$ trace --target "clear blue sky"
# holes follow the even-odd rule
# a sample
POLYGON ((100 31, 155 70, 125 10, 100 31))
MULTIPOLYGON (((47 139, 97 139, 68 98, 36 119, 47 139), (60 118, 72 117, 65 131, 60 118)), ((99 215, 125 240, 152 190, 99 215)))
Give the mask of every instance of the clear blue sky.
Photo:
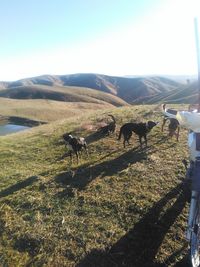
POLYGON ((0 81, 13 80, 45 74, 67 74, 85 72, 99 73, 111 75, 182 74, 196 74, 196 56, 194 34, 194 17, 199 15, 200 9, 200 0, 83 0, 9 0, 0 2, 0 34, 1 38, 0 45, 0 81))

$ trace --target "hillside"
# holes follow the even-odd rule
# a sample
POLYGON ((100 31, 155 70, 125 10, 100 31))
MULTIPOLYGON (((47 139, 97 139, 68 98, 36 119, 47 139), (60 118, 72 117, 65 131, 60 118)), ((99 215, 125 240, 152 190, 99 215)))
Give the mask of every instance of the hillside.
POLYGON ((180 103, 197 104, 198 102, 198 85, 196 81, 179 89, 172 94, 164 98, 165 103, 166 102, 173 103, 180 103))
MULTIPOLYGON (((45 85, 51 88, 57 88, 65 86, 69 87, 79 87, 90 88, 116 96, 127 102, 131 104, 136 101, 139 103, 143 103, 145 99, 165 93, 170 92, 182 85, 182 83, 177 82, 167 78, 154 76, 155 77, 137 77, 133 78, 112 76, 96 74, 74 74, 70 75, 47 75, 19 80, 14 82, 0 83, 0 89, 9 89, 24 88, 24 90, 28 88, 32 88, 36 85, 40 86, 41 88, 45 85)), ((63 96, 58 96, 58 98, 63 98, 63 96)), ((5 98, 5 93, 4 91, 3 95, 5 98)), ((51 97, 56 97, 55 95, 51 97)))
MULTIPOLYGON (((193 104, 198 103, 198 99, 199 95, 198 90, 198 86, 197 81, 196 81, 189 84, 182 85, 173 90, 167 92, 162 92, 156 95, 143 97, 142 99, 143 101, 142 102, 146 104, 164 103, 168 103, 187 104, 193 104)), ((137 99, 132 103, 135 104, 139 104, 141 103, 141 99, 137 99)))
POLYGON ((180 141, 166 139, 166 132, 161 133, 159 125, 148 135, 148 147, 141 149, 138 145, 138 137, 132 136, 131 145, 124 149, 121 141, 117 141, 115 135, 104 137, 91 130, 107 114, 112 114, 117 118, 118 129, 125 122, 134 120, 141 121, 153 120, 158 121, 163 120, 159 110, 156 106, 116 107, 106 111, 99 111, 43 125, 24 132, 0 138, 0 160, 1 164, 0 181, 0 259, 2 266, 26 266, 117 267, 141 267, 160 266, 158 267, 186 266, 187 244, 185 240, 185 233, 188 207, 187 198, 187 186, 184 182, 185 171, 181 160, 187 157, 187 130, 181 129, 180 141), (71 130, 73 134, 86 137, 89 150, 89 158, 84 153, 78 166, 75 161, 71 164, 62 140, 62 133, 71 130))
MULTIPOLYGON (((49 122, 62 119, 70 118, 79 115, 84 114, 98 110, 105 110, 114 107, 114 105, 104 102, 97 103, 79 102, 64 102, 45 99, 17 99, 4 98, 0 97, 0 116, 10 117, 25 118, 31 120, 42 122, 49 122)), ((13 120, 16 121, 16 119, 13 120)))
POLYGON ((110 94, 87 88, 70 87, 58 86, 31 85, 27 86, 21 86, 12 88, 4 89, 0 90, 0 97, 6 98, 21 99, 46 99, 59 101, 70 102, 80 102, 87 103, 104 104, 108 103, 114 106, 118 106, 129 105, 125 101, 117 97, 110 94))

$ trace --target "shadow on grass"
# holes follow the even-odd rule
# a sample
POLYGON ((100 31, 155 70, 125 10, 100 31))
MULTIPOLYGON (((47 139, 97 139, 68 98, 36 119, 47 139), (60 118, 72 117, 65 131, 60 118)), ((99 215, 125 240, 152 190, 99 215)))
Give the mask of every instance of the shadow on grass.
POLYGON ((178 144, 178 140, 177 142, 176 140, 171 138, 167 136, 161 136, 160 138, 156 138, 158 139, 151 145, 160 145, 165 143, 167 146, 167 148, 169 148, 178 144))
POLYGON ((32 176, 28 178, 13 185, 7 188, 0 192, 0 198, 5 197, 14 193, 26 187, 31 185, 32 184, 39 179, 38 178, 37 176, 32 176))
POLYGON ((129 166, 129 165, 146 159, 147 155, 146 154, 146 149, 136 150, 135 148, 134 150, 130 150, 116 158, 106 161, 100 163, 93 166, 86 166, 85 168, 81 168, 75 171, 70 171, 62 173, 55 177, 55 181, 62 184, 75 188, 82 190, 93 180, 98 177, 102 178, 106 176, 111 176, 121 171, 129 166))
MULTIPOLYGON (((75 266, 78 267, 118 267, 124 266, 131 267, 166 267, 175 262, 178 256, 183 252, 184 248, 170 256, 165 263, 160 263, 156 262, 156 255, 164 239, 170 228, 174 223, 184 207, 187 199, 187 189, 184 183, 181 183, 174 188, 164 196, 161 200, 154 204, 144 217, 124 236, 119 240, 110 248, 105 249, 104 251, 98 250, 93 250, 80 262, 75 266), (163 212, 165 207, 169 202, 170 200, 176 198, 172 205, 163 212)), ((180 261, 180 265, 175 266, 183 266, 180 261)), ((183 258, 183 265, 185 261, 183 258)))
POLYGON ((103 138, 109 137, 108 136, 98 131, 96 132, 95 132, 89 135, 85 138, 87 143, 89 144, 97 141, 103 138))

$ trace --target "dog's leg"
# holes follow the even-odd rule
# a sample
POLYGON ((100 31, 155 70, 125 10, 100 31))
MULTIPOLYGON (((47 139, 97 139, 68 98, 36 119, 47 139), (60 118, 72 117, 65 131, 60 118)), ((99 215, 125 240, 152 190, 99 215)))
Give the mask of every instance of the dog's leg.
POLYGON ((79 154, 77 150, 76 149, 75 153, 77 161, 77 165, 79 162, 79 154))
POLYGON ((141 139, 140 140, 140 144, 142 148, 144 143, 147 147, 147 140, 145 135, 144 135, 140 137, 141 139), (143 139, 144 139, 144 140, 143 141, 143 139))
POLYGON ((176 141, 180 141, 178 140, 179 136, 179 130, 175 131, 174 131, 173 135, 176 137, 176 141))
POLYGON ((87 157, 89 157, 88 149, 86 144, 83 145, 83 146, 85 150, 87 157))
POLYGON ((131 132, 126 136, 126 140, 128 144, 129 146, 130 144, 130 142, 129 141, 132 135, 132 132, 131 132))
POLYGON ((123 143, 125 149, 126 146, 126 141, 129 145, 128 137, 125 135, 124 134, 124 138, 123 143))
POLYGON ((139 138, 140 146, 142 149, 142 136, 140 134, 139 138))
POLYGON ((163 122, 161 128, 162 133, 164 130, 164 126, 166 122, 167 119, 165 118, 164 117, 163 122))
POLYGON ((145 133, 144 137, 146 147, 147 145, 147 135, 145 133))
POLYGON ((71 163, 73 163, 73 159, 72 152, 71 150, 69 151, 70 159, 71 163))
POLYGON ((77 153, 80 160, 82 157, 82 149, 78 150, 77 153))
POLYGON ((127 140, 126 141, 125 136, 123 141, 124 149, 126 145, 125 144, 127 140))
POLYGON ((175 137, 177 137, 177 141, 179 141, 179 139, 180 127, 178 126, 177 132, 177 136, 175 137))
POLYGON ((175 136, 175 132, 171 129, 169 127, 169 131, 168 136, 172 138, 173 136, 174 134, 175 136))
POLYGON ((130 136, 129 135, 123 135, 124 137, 124 142, 123 140, 124 148, 126 147, 126 141, 129 146, 129 142, 130 136))

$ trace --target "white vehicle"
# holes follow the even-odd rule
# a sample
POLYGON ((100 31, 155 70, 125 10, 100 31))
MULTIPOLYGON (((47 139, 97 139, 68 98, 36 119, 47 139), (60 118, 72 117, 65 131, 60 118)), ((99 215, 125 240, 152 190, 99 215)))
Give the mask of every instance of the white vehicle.
POLYGON ((177 111, 170 109, 166 109, 164 104, 162 110, 163 114, 171 118, 176 118, 180 124, 189 130, 188 137, 188 142, 190 157, 190 165, 187 172, 189 177, 191 180, 191 199, 189 212, 188 219, 188 223, 186 237, 189 242, 190 246, 190 256, 189 254, 191 265, 193 267, 200 267, 200 114, 197 110, 191 111, 177 111))

